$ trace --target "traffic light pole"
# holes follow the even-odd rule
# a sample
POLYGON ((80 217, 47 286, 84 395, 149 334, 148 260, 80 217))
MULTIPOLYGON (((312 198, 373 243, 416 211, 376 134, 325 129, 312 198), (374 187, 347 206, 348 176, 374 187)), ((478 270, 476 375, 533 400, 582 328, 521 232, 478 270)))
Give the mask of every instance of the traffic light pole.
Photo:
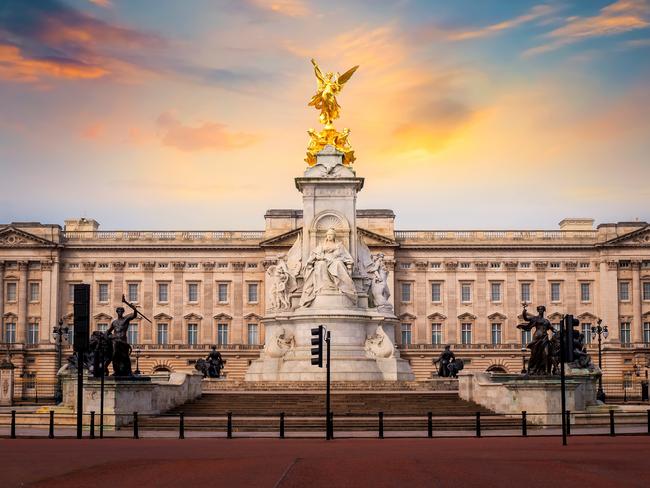
POLYGON ((331 340, 331 336, 329 331, 327 331, 325 340, 326 344, 326 412, 326 439, 329 440, 332 438, 332 428, 330 415, 331 405, 331 397, 330 393, 331 379, 331 370, 330 351, 331 349, 330 344, 331 340))

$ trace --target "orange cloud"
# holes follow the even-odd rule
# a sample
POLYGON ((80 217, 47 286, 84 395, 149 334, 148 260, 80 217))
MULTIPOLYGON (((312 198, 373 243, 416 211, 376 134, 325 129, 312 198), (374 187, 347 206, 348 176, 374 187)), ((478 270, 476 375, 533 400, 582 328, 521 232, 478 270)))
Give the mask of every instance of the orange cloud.
POLYGON ((544 36, 552 40, 548 43, 534 47, 525 51, 523 56, 532 56, 555 50, 566 45, 590 38, 614 35, 645 28, 650 26, 650 0, 619 0, 601 9, 598 15, 587 17, 569 17, 564 25, 548 33, 544 36))
POLYGON ((99 66, 85 64, 77 61, 55 58, 25 58, 18 47, 0 43, 0 79, 12 81, 29 83, 39 81, 45 78, 78 79, 93 79, 100 78, 108 74, 107 70, 99 66))
POLYGON ((225 125, 214 122, 205 122, 197 126, 183 125, 172 112, 165 112, 158 117, 157 124, 161 141, 163 145, 174 147, 182 151, 190 152, 207 149, 222 150, 229 150, 247 147, 255 143, 259 140, 258 136, 251 134, 230 132, 225 125))

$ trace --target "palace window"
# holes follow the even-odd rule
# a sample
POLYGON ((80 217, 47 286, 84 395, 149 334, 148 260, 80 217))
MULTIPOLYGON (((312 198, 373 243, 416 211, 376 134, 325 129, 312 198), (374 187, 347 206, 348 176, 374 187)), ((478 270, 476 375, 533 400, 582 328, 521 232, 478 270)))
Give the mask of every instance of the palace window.
POLYGON ((97 331, 102 332, 106 332, 108 328, 108 324, 106 323, 98 323, 97 326, 97 331))
POLYGON ((461 283, 461 302, 466 303, 472 302, 471 301, 472 297, 471 296, 471 284, 467 283, 463 283, 462 285, 461 283))
POLYGON ((130 345, 136 345, 139 343, 138 330, 139 328, 137 323, 131 323, 129 326, 127 333, 127 339, 130 345))
POLYGON ((249 323, 247 327, 247 331, 248 343, 254 345, 259 344, 258 324, 254 323, 249 323))
POLYGON ((37 323, 30 323, 28 326, 27 343, 30 344, 37 344, 39 341, 39 324, 37 323))
POLYGON ((630 344, 631 342, 631 326, 630 322, 621 322, 620 325, 620 340, 621 344, 630 344))
POLYGON ((588 302, 591 300, 590 291, 590 283, 580 283, 580 287, 581 299, 582 302, 588 302))
POLYGON ((221 303, 227 303, 228 301, 228 284, 226 283, 219 283, 218 286, 218 302, 221 303))
POLYGON ((6 285, 6 301, 9 302, 15 302, 17 299, 17 283, 15 282, 8 282, 6 285))
POLYGON ((228 343, 228 324, 220 323, 221 324, 217 324, 217 344, 220 345, 227 345, 228 343))
POLYGON ((431 286, 431 298, 432 302, 437 303, 441 302, 441 290, 442 284, 440 283, 432 283, 431 286))
POLYGON ((643 325, 643 341, 646 345, 650 343, 650 322, 644 322, 643 325))
POLYGON ((645 302, 650 300, 650 282, 643 282, 642 289, 642 298, 645 302))
POLYGON ((98 286, 98 301, 102 303, 108 302, 109 300, 109 287, 108 283, 99 283, 98 286))
POLYGON ((15 322, 7 322, 9 323, 5 323, 5 342, 8 343, 15 343, 16 341, 16 326, 15 322))
POLYGON ((29 283, 29 301, 32 302, 38 302, 40 299, 40 284, 36 282, 33 282, 29 283))
POLYGON ((501 283, 497 282, 492 282, 491 285, 491 301, 494 302, 501 302, 501 283))
POLYGON ((629 282, 627 282, 621 281, 623 282, 619 282, 619 300, 622 301, 628 301, 630 300, 629 291, 629 282))
POLYGON ((532 335, 531 330, 522 330, 521 333, 521 343, 522 347, 524 347, 528 345, 532 340, 532 335))
POLYGON ((530 303, 531 299, 531 283, 521 283, 521 301, 523 302, 530 303))
POLYGON ((164 303, 168 302, 169 296, 169 284, 167 283, 158 283, 158 302, 164 303))
POLYGON ((472 324, 470 323, 462 323, 461 326, 461 343, 464 345, 468 345, 472 344, 472 324))
POLYGON ((138 300, 138 283, 128 283, 128 293, 129 301, 133 302, 137 302, 138 300))
POLYGON ((194 345, 198 343, 198 324, 194 323, 190 323, 187 327, 187 343, 190 345, 194 345))
POLYGON ((584 340, 587 345, 591 344, 591 323, 582 323, 581 325, 583 336, 584 334, 584 340))
POLYGON ((198 302, 199 288, 199 287, 198 283, 188 283, 188 302, 193 303, 194 303, 198 302))
POLYGON ((561 299, 561 284, 558 282, 553 282, 550 284, 551 290, 551 301, 554 302, 559 302, 561 299))
POLYGON ((411 283, 406 282, 402 282, 401 285, 401 301, 404 302, 410 302, 411 300, 411 283))
POLYGON ((441 345, 443 341, 442 334, 442 324, 440 323, 432 323, 431 326, 431 343, 434 345, 441 345))
POLYGON ((159 344, 163 344, 163 345, 168 343, 168 324, 166 323, 160 323, 158 324, 157 325, 157 343, 159 344))
POLYGON ((411 344, 411 324, 409 323, 402 323, 401 326, 401 344, 405 346, 407 346, 411 344))
POLYGON ((491 326, 491 341, 493 345, 497 345, 502 343, 502 325, 499 323, 492 323, 491 326))
POLYGON ((257 303, 258 301, 258 284, 256 283, 249 283, 248 286, 248 303, 257 303))

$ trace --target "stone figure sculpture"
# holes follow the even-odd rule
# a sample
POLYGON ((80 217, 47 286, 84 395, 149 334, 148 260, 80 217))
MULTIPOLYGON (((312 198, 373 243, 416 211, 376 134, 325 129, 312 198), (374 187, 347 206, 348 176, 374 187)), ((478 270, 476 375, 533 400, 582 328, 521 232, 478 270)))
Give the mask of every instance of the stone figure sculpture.
POLYGON ((198 359, 195 365, 195 369, 201 372, 204 378, 208 377, 211 378, 221 378, 221 372, 226 362, 217 350, 215 345, 213 345, 206 359, 198 359))
POLYGON ((310 306, 316 297, 324 290, 335 290, 345 295, 356 305, 357 295, 355 286, 350 275, 350 271, 354 261, 341 242, 336 240, 336 231, 331 227, 326 234, 325 240, 311 251, 303 272, 304 282, 300 305, 304 307, 310 306))
POLYGON ((295 276, 291 273, 284 255, 278 256, 277 264, 269 267, 267 273, 270 299, 269 308, 272 310, 286 310, 291 308, 291 295, 297 288, 297 284, 295 276))
POLYGON ((384 256, 382 252, 372 256, 372 263, 366 269, 371 279, 369 296, 370 300, 370 306, 375 307, 380 311, 392 311, 393 309, 389 302, 390 294, 388 283, 388 271, 384 263, 384 256))
POLYGON ((123 294, 122 302, 129 306, 133 311, 130 315, 124 316, 125 309, 122 307, 116 307, 117 318, 111 323, 106 335, 111 336, 113 352, 112 360, 113 376, 132 376, 131 363, 130 356, 132 349, 128 342, 127 332, 131 321, 137 317, 138 311, 136 307, 127 301, 123 294))
POLYGON ((555 330, 548 319, 544 317, 546 309, 542 306, 537 306, 538 316, 528 314, 525 303, 522 314, 524 319, 528 323, 516 325, 518 329, 528 331, 535 328, 531 342, 527 346, 530 351, 530 358, 528 364, 528 374, 535 375, 548 375, 553 374, 554 367, 553 366, 554 362, 553 358, 556 347, 549 336, 549 332, 553 333, 555 330))
POLYGON ((438 365, 438 377, 449 377, 451 374, 449 367, 448 367, 451 362, 455 360, 455 355, 450 349, 450 345, 446 345, 444 349, 440 355, 437 359, 433 361, 433 365, 438 365))

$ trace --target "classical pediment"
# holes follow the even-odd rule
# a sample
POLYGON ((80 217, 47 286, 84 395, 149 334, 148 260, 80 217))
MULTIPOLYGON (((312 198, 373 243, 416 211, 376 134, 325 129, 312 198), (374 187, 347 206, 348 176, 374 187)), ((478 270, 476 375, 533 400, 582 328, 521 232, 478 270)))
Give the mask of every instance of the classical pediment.
POLYGON ((369 247, 377 246, 386 247, 396 247, 397 245, 396 241, 392 239, 377 233, 358 227, 357 229, 359 234, 363 236, 365 244, 369 247))
POLYGON ((260 247, 291 247, 302 232, 302 227, 295 229, 290 231, 267 239, 260 242, 260 247))
POLYGON ((58 246, 53 242, 48 240, 24 231, 11 225, 0 229, 0 247, 11 248, 50 248, 58 246))
POLYGON ((646 225, 646 226, 631 232, 606 241, 602 246, 609 247, 628 246, 633 247, 637 247, 641 246, 646 247, 650 247, 650 225, 646 225))

